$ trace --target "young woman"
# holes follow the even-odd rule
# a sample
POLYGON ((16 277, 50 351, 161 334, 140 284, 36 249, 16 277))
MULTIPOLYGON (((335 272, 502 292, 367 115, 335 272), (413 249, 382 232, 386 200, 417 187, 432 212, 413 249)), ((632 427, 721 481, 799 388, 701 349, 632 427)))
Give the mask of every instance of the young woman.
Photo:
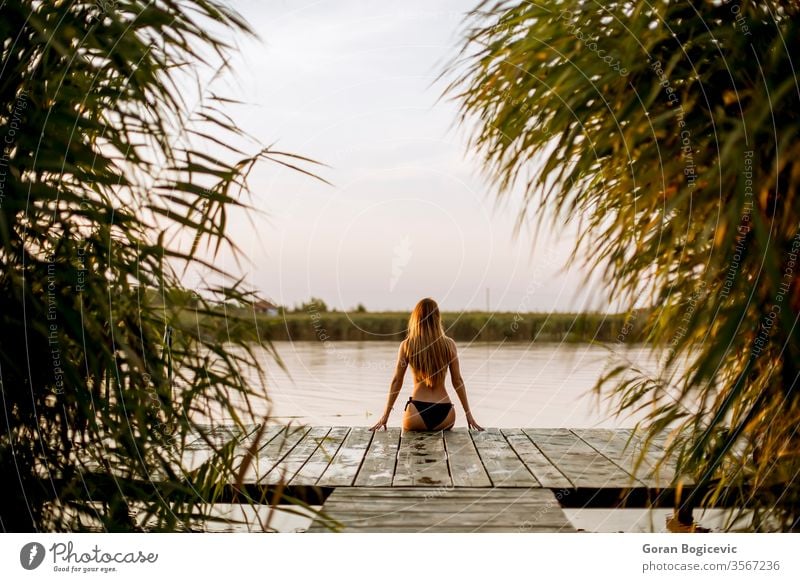
POLYGON ((385 428, 392 408, 400 392, 407 367, 411 366, 414 382, 412 394, 405 406, 402 425, 404 430, 436 431, 451 429, 455 422, 455 411, 445 388, 445 379, 449 368, 454 388, 464 410, 469 429, 484 430, 476 422, 470 411, 463 379, 461 375, 455 342, 444 334, 438 306, 433 299, 425 298, 416 305, 409 319, 407 337, 400 345, 395 372, 391 384, 385 412, 371 430, 385 428))

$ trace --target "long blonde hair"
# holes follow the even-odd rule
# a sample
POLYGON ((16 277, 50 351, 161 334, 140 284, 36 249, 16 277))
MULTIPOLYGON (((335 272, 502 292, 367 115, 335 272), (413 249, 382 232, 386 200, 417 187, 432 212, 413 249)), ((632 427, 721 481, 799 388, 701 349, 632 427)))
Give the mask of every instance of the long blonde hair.
POLYGON ((408 362, 426 386, 433 386, 435 381, 443 377, 446 373, 453 355, 451 348, 443 329, 438 305, 433 299, 425 298, 420 300, 413 310, 409 319, 405 351, 408 362))

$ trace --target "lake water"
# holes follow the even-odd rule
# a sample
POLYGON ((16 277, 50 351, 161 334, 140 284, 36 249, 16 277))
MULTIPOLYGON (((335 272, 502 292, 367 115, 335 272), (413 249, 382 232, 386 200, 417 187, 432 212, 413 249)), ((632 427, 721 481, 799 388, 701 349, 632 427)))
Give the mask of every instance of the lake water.
MULTIPOLYGON (((486 427, 632 427, 637 418, 615 418, 608 404, 592 393, 592 387, 607 365, 612 352, 607 347, 585 344, 562 344, 475 343, 459 345, 459 357, 471 407, 478 423, 486 427)), ((361 426, 373 424, 383 410, 396 360, 398 344, 386 342, 276 342, 275 347, 286 365, 286 372, 280 369, 265 351, 264 362, 267 372, 267 390, 272 401, 272 418, 281 422, 292 421, 316 425, 342 425, 361 426)), ((656 370, 656 360, 649 348, 633 347, 620 352, 631 361, 647 370, 656 370)), ((390 425, 399 425, 403 406, 411 392, 413 381, 408 372, 403 388, 390 419, 390 425)), ((456 426, 466 426, 461 406, 456 404, 457 414, 456 426)), ((450 390, 451 400, 458 402, 454 391, 450 390)))

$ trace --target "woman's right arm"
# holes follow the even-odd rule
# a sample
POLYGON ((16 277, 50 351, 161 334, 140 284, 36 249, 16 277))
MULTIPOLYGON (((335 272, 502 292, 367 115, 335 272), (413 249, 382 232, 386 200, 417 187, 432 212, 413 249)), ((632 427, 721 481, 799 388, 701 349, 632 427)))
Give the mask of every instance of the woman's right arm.
POLYGON ((390 413, 402 387, 405 373, 408 366, 408 362, 405 355, 405 341, 400 346, 398 353, 397 361, 394 375, 390 385, 390 388, 386 406, 384 413, 375 425, 371 426, 370 430, 377 430, 381 428, 385 429, 390 413))
POLYGON ((480 431, 484 430, 475 420, 471 412, 469 405, 463 378, 460 371, 460 366, 455 341, 451 339, 451 344, 453 352, 453 357, 450 363, 450 370, 453 386, 464 410, 469 429, 475 429, 480 431))

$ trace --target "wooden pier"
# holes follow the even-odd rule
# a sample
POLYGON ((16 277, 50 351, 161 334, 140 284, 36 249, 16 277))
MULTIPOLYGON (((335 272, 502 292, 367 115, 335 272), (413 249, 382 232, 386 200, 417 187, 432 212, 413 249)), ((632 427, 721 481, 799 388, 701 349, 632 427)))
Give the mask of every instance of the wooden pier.
MULTIPOLYGON (((362 427, 273 427, 264 429, 255 455, 240 483, 252 497, 275 503, 281 495, 324 505, 309 531, 467 531, 574 531, 560 507, 632 507, 675 506, 674 465, 657 463, 664 439, 651 444, 651 451, 641 458, 643 441, 629 430, 542 428, 487 429, 483 433, 460 428, 449 431, 403 433, 397 428, 374 432, 362 427)), ((223 427, 188 445, 185 459, 190 468, 209 458, 213 444, 237 437, 242 455, 252 444, 251 439, 258 432, 255 427, 243 434, 223 427)))

